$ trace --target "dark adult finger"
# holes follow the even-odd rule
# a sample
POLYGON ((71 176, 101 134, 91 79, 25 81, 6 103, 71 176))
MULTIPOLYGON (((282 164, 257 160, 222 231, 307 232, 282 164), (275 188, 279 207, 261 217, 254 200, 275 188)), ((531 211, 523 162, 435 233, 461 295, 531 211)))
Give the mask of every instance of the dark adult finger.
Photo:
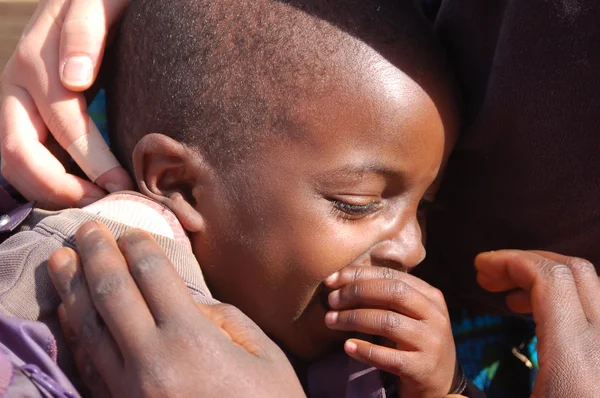
POLYGON ((598 322, 600 319, 600 281, 596 270, 593 264, 586 260, 581 258, 566 256, 552 252, 542 251, 532 251, 536 254, 554 261, 558 263, 567 265, 573 274, 581 302, 583 308, 587 318, 592 322, 598 322))
POLYGON ((99 372, 108 379, 112 380, 119 379, 123 371, 123 359, 118 348, 97 312, 91 299, 77 254, 69 248, 62 248, 55 252, 49 259, 48 266, 50 275, 56 289, 62 301, 62 319, 64 327, 65 318, 69 320, 69 327, 65 336, 70 344, 74 344, 74 338, 79 349, 88 352, 99 372))
POLYGON ((536 324, 552 325, 553 333, 566 333, 574 325, 581 324, 586 318, 578 292, 574 276, 570 268, 566 265, 531 252, 512 250, 503 250, 494 252, 479 254, 477 263, 478 269, 485 267, 498 270, 498 274, 506 274, 514 283, 516 287, 530 293, 536 324))
POLYGON ((108 327, 125 358, 129 352, 134 355, 143 352, 149 339, 155 338, 156 325, 145 301, 130 273, 128 266, 118 247, 116 242, 111 233, 105 226, 96 222, 89 222, 82 225, 76 234, 76 241, 87 283, 94 306, 108 327))
POLYGON ((123 234, 119 240, 118 245, 128 264, 130 271, 148 306, 158 326, 174 318, 188 318, 190 313, 196 312, 196 305, 187 288, 164 251, 148 232, 132 229, 123 234))
POLYGON ((59 321, 61 328, 75 361, 80 377, 87 388, 95 398, 108 398, 111 396, 109 390, 104 381, 96 369, 89 353, 83 346, 79 344, 76 334, 72 329, 68 320, 68 316, 62 303, 57 312, 59 321))

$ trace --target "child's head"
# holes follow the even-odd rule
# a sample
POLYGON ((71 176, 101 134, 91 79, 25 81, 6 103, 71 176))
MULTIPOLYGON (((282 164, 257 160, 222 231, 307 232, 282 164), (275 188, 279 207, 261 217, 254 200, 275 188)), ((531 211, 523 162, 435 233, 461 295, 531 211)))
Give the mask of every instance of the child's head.
POLYGON ((215 298, 238 306, 284 347, 306 359, 319 355, 346 336, 330 331, 324 324, 326 292, 322 281, 331 274, 350 264, 370 264, 410 270, 425 256, 417 215, 420 203, 436 178, 454 140, 457 127, 452 86, 437 52, 433 36, 410 3, 393 0, 363 1, 191 0, 135 0, 126 13, 117 45, 115 79, 108 94, 112 138, 123 161, 134 168, 140 191, 170 206, 190 234, 195 253, 215 298))

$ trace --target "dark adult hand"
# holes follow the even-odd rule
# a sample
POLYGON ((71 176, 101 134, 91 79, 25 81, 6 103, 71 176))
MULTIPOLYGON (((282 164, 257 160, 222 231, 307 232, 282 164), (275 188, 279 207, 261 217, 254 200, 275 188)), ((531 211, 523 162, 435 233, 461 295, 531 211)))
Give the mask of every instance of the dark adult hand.
POLYGON ((81 91, 88 89, 95 80, 101 64, 108 29, 116 23, 129 0, 41 0, 35 13, 27 26, 15 51, 5 68, 0 81, 3 103, 0 112, 1 171, 5 178, 28 199, 38 201, 38 205, 47 208, 66 208, 86 205, 106 195, 100 187, 113 191, 133 188, 133 183, 124 169, 118 164, 87 115, 85 99, 81 91), (55 142, 67 149, 92 181, 99 186, 68 173, 56 154, 47 149, 55 142), (93 150, 88 152, 88 144, 93 150))
POLYGON ((518 312, 532 312, 536 326, 538 341, 538 357, 540 368, 536 381, 532 397, 539 398, 558 398, 566 397, 591 398, 600 396, 600 283, 594 266, 585 260, 548 252, 534 251, 503 250, 480 254, 475 260, 478 282, 486 289, 493 292, 510 291, 507 297, 507 303, 510 308, 518 312))
POLYGON ((83 378, 96 396, 156 397, 160 396, 195 397, 207 396, 238 397, 303 397, 304 393, 289 362, 281 350, 248 318, 235 308, 229 305, 197 306, 166 255, 150 235, 142 231, 132 230, 121 237, 117 243, 107 229, 100 224, 92 222, 83 225, 76 234, 78 255, 72 250, 65 248, 54 253, 49 262, 50 274, 63 302, 62 319, 74 332, 77 347, 75 351, 76 362, 83 371, 83 378), (93 377, 96 370, 98 377, 93 377))

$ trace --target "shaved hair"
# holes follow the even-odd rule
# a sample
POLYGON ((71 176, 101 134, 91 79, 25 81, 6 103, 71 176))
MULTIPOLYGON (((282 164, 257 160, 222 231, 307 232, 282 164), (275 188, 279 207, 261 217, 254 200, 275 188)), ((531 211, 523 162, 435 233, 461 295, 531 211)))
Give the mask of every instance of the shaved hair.
POLYGON ((297 104, 328 93, 336 86, 336 76, 349 70, 368 74, 373 51, 407 60, 416 81, 424 75, 439 74, 443 82, 448 75, 431 27, 412 1, 383 0, 136 0, 131 2, 123 17, 115 43, 113 70, 108 74, 113 77, 107 89, 107 103, 111 143, 120 160, 131 170, 131 156, 136 143, 147 133, 162 133, 203 152, 209 161, 222 168, 241 163, 247 154, 259 151, 261 144, 269 141, 269 137, 294 137, 302 134, 302 126, 293 118, 293 109, 297 104))

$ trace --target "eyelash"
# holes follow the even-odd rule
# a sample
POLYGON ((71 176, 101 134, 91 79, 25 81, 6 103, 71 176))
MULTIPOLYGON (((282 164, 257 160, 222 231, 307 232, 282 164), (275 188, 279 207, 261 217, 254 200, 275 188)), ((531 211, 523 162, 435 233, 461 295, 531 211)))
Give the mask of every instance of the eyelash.
MULTIPOLYGON (((375 213, 379 208, 382 202, 372 202, 366 205, 359 205, 351 204, 335 199, 330 199, 334 207, 334 210, 342 219, 352 221, 361 219, 369 215, 375 213)), ((419 203, 417 213, 419 217, 426 217, 434 208, 436 204, 433 200, 423 198, 419 203)))
POLYGON ((354 220, 358 220, 376 212, 379 209, 381 202, 377 202, 375 201, 365 205, 359 205, 351 204, 335 199, 331 199, 331 203, 333 204, 334 210, 341 218, 352 221, 354 220))

